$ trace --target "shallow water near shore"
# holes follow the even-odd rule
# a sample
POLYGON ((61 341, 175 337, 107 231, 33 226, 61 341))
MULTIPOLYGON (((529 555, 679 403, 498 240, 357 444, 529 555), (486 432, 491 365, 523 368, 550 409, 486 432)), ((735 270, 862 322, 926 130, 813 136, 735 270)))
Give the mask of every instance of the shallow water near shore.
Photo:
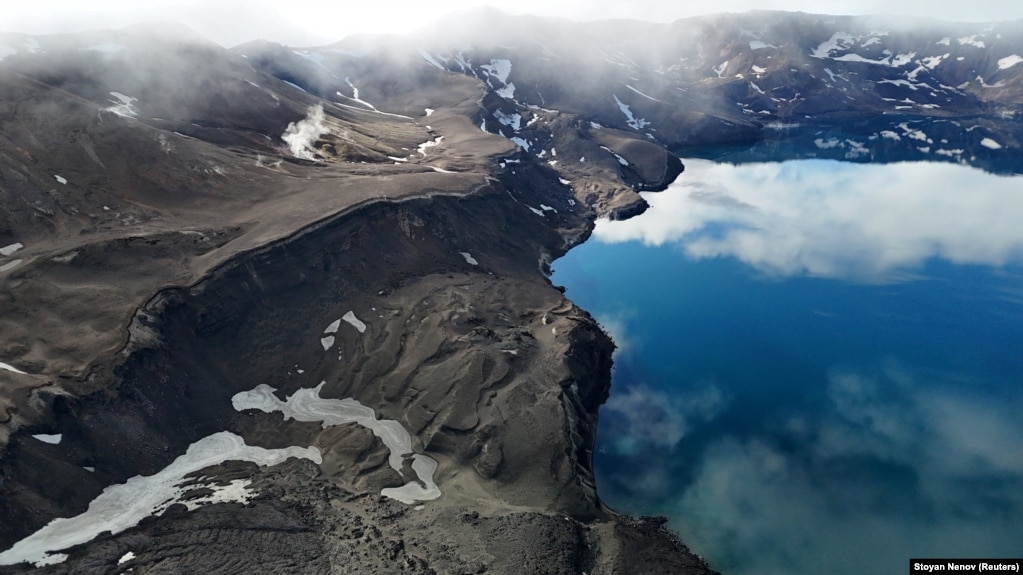
POLYGON ((645 195, 652 209, 627 222, 599 222, 592 238, 554 263, 552 281, 611 332, 618 345, 611 397, 600 413, 595 464, 600 495, 616 510, 666 516, 692 548, 726 574, 903 573, 911 557, 1023 557, 1023 240, 1023 178, 997 176, 959 165, 926 163, 871 165, 814 160, 734 165, 683 159, 687 170, 669 190, 645 195))

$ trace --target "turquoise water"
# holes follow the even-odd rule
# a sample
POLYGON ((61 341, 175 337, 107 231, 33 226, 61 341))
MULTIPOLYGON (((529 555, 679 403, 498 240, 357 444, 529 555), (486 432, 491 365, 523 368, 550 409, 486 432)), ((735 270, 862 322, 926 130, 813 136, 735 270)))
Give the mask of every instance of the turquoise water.
POLYGON ((627 222, 599 222, 593 238, 554 263, 553 283, 567 287, 567 296, 596 316, 618 343, 611 397, 601 410, 595 464, 600 495, 614 508, 633 513, 667 516, 689 545, 725 574, 905 573, 910 557, 1023 557, 1023 177, 1001 177, 953 164, 866 165, 814 160, 733 166, 684 159, 687 170, 669 191, 647 195, 650 211, 627 222))

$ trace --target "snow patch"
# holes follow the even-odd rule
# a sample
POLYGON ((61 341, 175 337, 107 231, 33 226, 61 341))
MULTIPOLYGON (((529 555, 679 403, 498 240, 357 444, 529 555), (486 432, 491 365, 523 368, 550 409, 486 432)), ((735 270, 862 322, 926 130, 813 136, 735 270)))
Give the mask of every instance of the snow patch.
POLYGON ((942 61, 950 56, 950 53, 946 53, 939 56, 932 56, 923 58, 922 62, 925 67, 929 69, 933 69, 937 67, 942 61))
POLYGON ((898 127, 903 131, 902 135, 908 137, 909 139, 921 141, 925 142, 929 144, 934 142, 922 131, 910 128, 908 123, 899 123, 898 127))
POLYGON ((530 206, 527 206, 531 211, 539 216, 544 217, 545 213, 541 210, 530 206))
POLYGON ((479 66, 487 75, 487 82, 495 91, 498 95, 504 98, 510 99, 514 99, 515 85, 507 81, 512 68, 512 63, 506 59, 492 59, 490 63, 479 66), (499 89, 490 82, 490 78, 496 78, 503 85, 499 89))
POLYGON ((418 153, 424 156, 426 155, 426 150, 429 148, 438 146, 442 140, 444 136, 439 136, 434 139, 420 144, 417 148, 418 153))
POLYGON ((136 525, 145 518, 164 511, 189 489, 180 487, 186 475, 229 460, 249 461, 264 466, 277 465, 292 457, 310 460, 318 464, 322 462, 320 451, 316 447, 275 449, 247 446, 240 436, 225 431, 211 435, 192 444, 185 453, 177 458, 167 467, 151 476, 134 476, 124 483, 109 486, 91 502, 87 510, 81 514, 70 518, 57 518, 31 535, 19 541, 11 548, 0 554, 0 565, 12 565, 23 562, 53 561, 58 555, 51 552, 90 541, 105 531, 117 534, 136 525))
POLYGON ((105 108, 105 110, 123 117, 134 118, 138 115, 136 110, 134 109, 134 105, 137 99, 115 91, 112 91, 108 93, 116 99, 107 100, 114 105, 105 108))
POLYGON ((524 139, 520 137, 514 137, 509 140, 515 143, 526 151, 528 152, 530 148, 530 143, 524 139))
POLYGON ((625 117, 628 124, 631 128, 639 130, 652 123, 641 118, 638 119, 634 117, 629 105, 624 104, 616 95, 613 95, 615 101, 618 107, 625 117))
POLYGON ((440 498, 441 492, 435 482, 433 476, 437 468, 437 462, 428 456, 413 453, 411 436, 400 422, 393 420, 378 420, 373 409, 351 398, 341 399, 325 399, 319 395, 326 382, 322 382, 315 388, 298 390, 284 401, 277 398, 272 387, 262 384, 249 391, 239 393, 232 397, 232 405, 238 411, 255 409, 268 413, 280 411, 286 420, 291 419, 302 422, 321 422, 324 428, 351 423, 355 423, 367 428, 384 443, 390 452, 388 459, 389 465, 401 475, 406 456, 413 455, 412 468, 418 479, 398 488, 382 489, 381 494, 408 504, 440 498))
POLYGON ((886 79, 884 80, 880 80, 875 83, 880 84, 892 84, 892 85, 908 87, 910 89, 914 91, 918 90, 917 86, 909 81, 904 79, 886 79))
POLYGON ((356 316, 354 312, 350 310, 343 315, 341 319, 353 326, 360 334, 365 332, 367 327, 366 324, 359 320, 356 316))
POLYGON ((977 35, 961 37, 957 39, 959 45, 967 45, 972 46, 978 48, 985 48, 985 42, 977 39, 977 35))
POLYGON ((57 182, 65 186, 68 182, 68 180, 60 175, 54 174, 54 177, 57 182))
POLYGON ((1018 55, 1014 54, 1009 56, 1002 58, 998 60, 998 65, 999 69, 1004 70, 1012 67, 1019 63, 1023 62, 1023 58, 1018 55))
POLYGON ((469 264, 474 266, 478 266, 478 261, 474 258, 472 256, 469 252, 458 252, 465 260, 469 264))
POLYGON ((980 144, 985 147, 994 150, 1002 149, 1002 145, 996 141, 990 138, 985 137, 981 140, 980 144))
POLYGON ((499 109, 494 111, 492 115, 502 124, 511 128, 514 132, 518 132, 521 128, 521 123, 522 119, 520 114, 516 113, 508 115, 499 109))
POLYGON ((335 342, 335 338, 332 334, 327 336, 321 337, 320 342, 322 347, 324 351, 329 351, 333 346, 335 342))
POLYGON ((57 553, 48 555, 36 561, 32 561, 33 565, 38 568, 54 565, 62 563, 68 559, 70 555, 57 553))
POLYGON ((853 37, 847 33, 843 32, 835 32, 827 41, 823 42, 811 51, 811 56, 820 59, 830 58, 832 51, 849 49, 852 45, 853 41, 853 37))
POLYGON ((53 445, 57 445, 61 443, 62 439, 62 434, 35 434, 37 435, 32 435, 32 437, 44 443, 53 445))
POLYGON ((25 246, 22 243, 18 242, 17 243, 11 244, 4 247, 0 248, 0 256, 6 257, 11 255, 25 246))
POLYGON ((0 266, 0 272, 6 272, 15 268, 21 264, 23 260, 21 259, 17 259, 6 263, 0 266))
POLYGON ((620 164, 624 166, 628 166, 629 162, 609 148, 605 146, 599 146, 604 150, 612 154, 620 164))
POLYGON ((627 88, 641 96, 656 102, 661 102, 657 99, 642 92, 631 85, 625 84, 626 88, 627 88))
POLYGON ((136 558, 136 556, 133 552, 129 551, 119 559, 117 564, 120 565, 136 558))
POLYGON ((774 45, 760 40, 752 40, 748 43, 751 50, 758 50, 768 48, 778 48, 774 45))

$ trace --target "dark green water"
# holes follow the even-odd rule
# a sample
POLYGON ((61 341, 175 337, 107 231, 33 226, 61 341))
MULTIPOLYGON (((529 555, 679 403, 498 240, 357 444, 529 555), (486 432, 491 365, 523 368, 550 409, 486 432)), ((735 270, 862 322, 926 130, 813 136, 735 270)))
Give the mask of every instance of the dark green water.
POLYGON ((685 159, 687 171, 671 190, 646 196, 653 208, 628 222, 600 222, 593 238, 555 263, 553 282, 567 287, 567 295, 598 318, 619 343, 611 397, 601 411, 595 467, 601 496, 615 508, 634 513, 667 515, 692 548, 726 574, 905 573, 910 557, 1023 557, 1023 178, 995 176, 953 164, 866 165, 814 160, 733 166, 685 159))

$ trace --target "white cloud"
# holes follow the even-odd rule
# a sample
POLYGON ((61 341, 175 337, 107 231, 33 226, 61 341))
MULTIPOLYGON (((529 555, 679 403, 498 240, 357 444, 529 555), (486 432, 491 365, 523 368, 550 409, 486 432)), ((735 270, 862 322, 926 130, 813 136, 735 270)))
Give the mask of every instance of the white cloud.
POLYGON ((330 132, 330 128, 326 125, 324 110, 320 104, 307 108, 307 116, 300 121, 290 123, 280 138, 289 145, 290 150, 295 157, 311 160, 316 160, 315 149, 315 143, 319 137, 330 132))
POLYGON ((925 163, 862 165, 830 161, 811 161, 734 166, 699 160, 686 160, 687 169, 678 183, 666 192, 645 195, 652 208, 636 218, 622 222, 599 221, 593 236, 604 242, 639 241, 655 245, 673 242, 692 259, 732 256, 768 274, 837 277, 867 281, 888 281, 936 256, 961 264, 999 265, 1023 258, 1023 200, 1017 191, 1023 187, 1023 177, 1004 177, 953 164, 925 163))
MULTIPOLYGON (((0 30, 40 34, 120 27, 143 21, 166 20, 181 22, 222 45, 229 46, 256 39, 267 39, 295 46, 323 45, 356 33, 407 33, 450 12, 488 4, 477 0, 437 0, 429 3, 410 0, 396 0, 386 3, 303 0, 152 0, 145 2, 130 0, 40 0, 35 2, 6 2, 0 17, 0 30)), ((501 5, 500 9, 514 13, 591 20, 628 18, 658 22, 667 22, 696 15, 764 9, 794 10, 830 14, 883 14, 893 12, 893 3, 876 0, 821 1, 797 0, 708 0, 668 3, 659 0, 613 1, 609 0, 548 2, 539 0, 521 0, 513 5, 501 5)), ((901 14, 929 16, 936 15, 949 20, 987 21, 1023 18, 1023 4, 1005 0, 979 0, 968 3, 946 1, 904 0, 895 9, 901 14)))

